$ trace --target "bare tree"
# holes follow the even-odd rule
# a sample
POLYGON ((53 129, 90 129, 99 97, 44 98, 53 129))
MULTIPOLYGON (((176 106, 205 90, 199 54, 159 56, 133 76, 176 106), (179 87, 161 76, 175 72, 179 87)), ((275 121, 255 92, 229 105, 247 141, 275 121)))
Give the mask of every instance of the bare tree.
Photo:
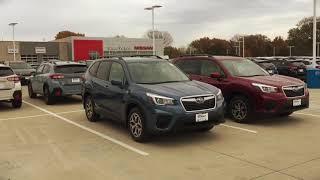
MULTIPOLYGON (((172 45, 173 41, 173 38, 169 32, 165 31, 161 31, 155 30, 154 33, 155 35, 155 39, 163 39, 163 41, 164 47, 168 47, 172 45)), ((152 30, 148 30, 150 31, 146 32, 145 36, 144 36, 145 38, 152 39, 153 37, 153 32, 152 30)))

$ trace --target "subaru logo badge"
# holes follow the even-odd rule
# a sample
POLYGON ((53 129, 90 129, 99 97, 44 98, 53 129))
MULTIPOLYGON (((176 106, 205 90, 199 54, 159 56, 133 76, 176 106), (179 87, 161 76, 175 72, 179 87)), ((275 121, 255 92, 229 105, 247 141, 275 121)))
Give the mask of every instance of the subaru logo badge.
POLYGON ((195 99, 196 101, 196 103, 201 104, 203 104, 205 101, 204 97, 199 97, 195 99))

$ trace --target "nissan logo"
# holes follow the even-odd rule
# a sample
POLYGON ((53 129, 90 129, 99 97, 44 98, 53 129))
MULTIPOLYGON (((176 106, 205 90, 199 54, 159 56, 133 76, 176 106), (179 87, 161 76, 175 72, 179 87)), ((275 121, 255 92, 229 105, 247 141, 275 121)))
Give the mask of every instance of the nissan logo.
POLYGON ((195 99, 196 101, 196 103, 201 104, 203 104, 205 101, 204 97, 199 97, 195 99))

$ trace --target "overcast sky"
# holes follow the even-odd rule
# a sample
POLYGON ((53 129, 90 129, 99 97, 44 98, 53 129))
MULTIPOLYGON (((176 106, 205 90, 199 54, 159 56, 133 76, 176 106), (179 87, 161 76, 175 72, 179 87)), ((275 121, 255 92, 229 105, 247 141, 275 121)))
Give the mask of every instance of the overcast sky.
POLYGON ((161 5, 165 7, 156 10, 156 29, 168 31, 172 34, 174 41, 174 45, 181 46, 189 44, 193 39, 205 36, 230 39, 235 34, 254 34, 261 33, 272 37, 280 35, 286 37, 289 28, 293 27, 301 18, 312 15, 312 0, 0 0, 0 36, 5 40, 11 40, 12 33, 8 25, 9 22, 18 22, 16 30, 16 40, 29 40, 33 41, 52 40, 57 32, 64 30, 69 30, 84 33, 88 36, 108 37, 118 35, 124 35, 128 37, 142 37, 145 32, 151 28, 151 12, 144 11, 143 8, 155 4, 161 5))

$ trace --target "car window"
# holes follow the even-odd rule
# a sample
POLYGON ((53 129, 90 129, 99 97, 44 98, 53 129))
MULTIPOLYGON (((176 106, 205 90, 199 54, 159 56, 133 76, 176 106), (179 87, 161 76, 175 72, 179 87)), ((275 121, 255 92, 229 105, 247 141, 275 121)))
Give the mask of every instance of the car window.
POLYGON ((101 62, 97 62, 95 63, 90 67, 89 71, 91 75, 96 76, 100 63, 101 62))
POLYGON ((240 77, 244 77, 263 76, 269 76, 269 74, 257 64, 251 61, 246 59, 236 60, 227 60, 227 59, 221 61, 223 65, 232 76, 240 77))
POLYGON ((104 62, 101 62, 98 68, 98 70, 96 74, 96 77, 103 80, 107 81, 108 79, 108 73, 110 65, 110 63, 106 61, 102 61, 104 62))
POLYGON ((56 73, 68 74, 81 73, 85 73, 85 72, 87 68, 87 66, 85 65, 79 64, 75 64, 77 65, 63 65, 55 66, 55 69, 54 69, 56 73))
POLYGON ((201 61, 197 60, 187 60, 183 61, 178 61, 176 64, 179 68, 187 74, 198 75, 200 75, 201 67, 201 61))
POLYGON ((113 62, 115 63, 112 63, 112 65, 110 71, 109 81, 111 82, 112 81, 118 81, 122 82, 123 81, 125 76, 123 68, 121 64, 117 63, 113 62))
POLYGON ((0 77, 3 77, 13 75, 14 73, 11 68, 7 67, 0 67, 0 77))
POLYGON ((36 74, 42 74, 42 73, 44 66, 45 65, 40 65, 42 66, 39 66, 36 72, 38 73, 36 74))
POLYGON ((211 61, 204 60, 203 62, 202 60, 201 71, 201 75, 204 76, 209 76, 213 73, 218 73, 222 75, 224 75, 224 73, 219 66, 215 63, 211 61))
POLYGON ((32 69, 32 67, 28 64, 24 62, 10 62, 10 67, 13 69, 32 69))
POLYGON ((44 73, 42 74, 46 74, 50 72, 50 66, 49 65, 45 65, 45 67, 44 67, 42 72, 44 73))

